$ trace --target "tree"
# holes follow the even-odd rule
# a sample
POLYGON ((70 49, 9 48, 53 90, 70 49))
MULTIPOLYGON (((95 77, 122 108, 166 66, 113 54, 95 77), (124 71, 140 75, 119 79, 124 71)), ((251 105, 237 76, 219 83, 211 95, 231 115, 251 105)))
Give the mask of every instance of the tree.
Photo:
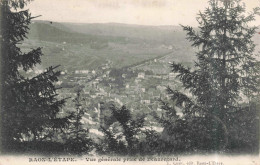
POLYGON ((86 113, 86 109, 83 107, 82 102, 85 101, 81 96, 81 90, 78 90, 76 94, 76 96, 73 100, 73 101, 75 105, 75 111, 72 112, 70 120, 70 124, 67 134, 66 132, 66 137, 68 137, 68 139, 66 139, 66 146, 69 152, 80 154, 81 153, 88 152, 92 149, 93 145, 93 141, 88 137, 89 130, 85 128, 82 122, 82 119, 86 113))
POLYGON ((140 141, 138 137, 141 132, 141 129, 144 125, 144 115, 138 116, 135 120, 129 110, 124 105, 120 108, 115 107, 115 105, 111 105, 110 109, 112 112, 112 117, 114 117, 116 121, 111 125, 110 129, 105 129, 105 128, 101 126, 101 128, 105 135, 105 139, 103 143, 101 143, 100 152, 103 153, 116 154, 125 155, 129 154, 130 155, 136 154, 141 151, 140 148, 140 141), (114 128, 113 126, 114 123, 114 128), (115 125, 118 124, 117 126, 115 125))
MULTIPOLYGON (((162 117, 162 123, 166 123, 165 130, 176 130, 171 134, 175 136, 175 143, 179 139, 187 148, 195 150, 199 149, 208 150, 224 150, 230 147, 231 141, 237 134, 231 134, 234 121, 238 121, 237 113, 247 110, 249 114, 255 113, 251 107, 252 99, 257 95, 258 91, 257 86, 259 81, 258 62, 255 57, 254 53, 255 45, 251 39, 256 32, 257 26, 250 27, 248 24, 255 19, 255 15, 259 13, 259 8, 255 8, 249 15, 245 16, 245 6, 241 4, 241 0, 209 0, 209 6, 205 11, 198 14, 199 31, 197 33, 192 27, 186 26, 182 26, 187 33, 187 39, 192 42, 192 46, 198 47, 197 58, 195 62, 194 69, 188 68, 182 65, 173 62, 171 66, 173 72, 178 73, 177 77, 181 81, 186 93, 185 93, 170 88, 166 89, 177 107, 181 108, 183 115, 182 117, 176 114, 176 108, 168 106, 164 101, 164 108, 170 115, 162 117), (187 93, 189 93, 193 96, 188 98, 187 93), (177 137, 177 134, 182 135, 177 137)), ((241 120, 238 122, 246 122, 241 120)))
POLYGON ((23 141, 38 141, 50 139, 51 132, 57 129, 64 128, 68 122, 68 118, 57 118, 60 108, 64 105, 65 99, 59 100, 56 98, 57 94, 55 85, 54 84, 58 79, 60 72, 55 71, 56 67, 49 67, 42 73, 31 78, 27 77, 25 73, 30 69, 33 69, 35 65, 40 64, 42 53, 41 48, 32 49, 30 52, 23 53, 18 46, 26 37, 29 29, 28 26, 33 18, 28 10, 23 10, 26 4, 30 2, 30 0, 0 0, 1 10, 1 88, 1 134, 2 150, 7 149, 23 141))

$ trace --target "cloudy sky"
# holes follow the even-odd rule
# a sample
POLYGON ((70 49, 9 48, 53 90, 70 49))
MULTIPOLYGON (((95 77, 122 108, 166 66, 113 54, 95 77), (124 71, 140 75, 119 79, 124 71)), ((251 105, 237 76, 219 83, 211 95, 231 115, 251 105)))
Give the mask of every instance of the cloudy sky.
MULTIPOLYGON (((34 16, 39 15, 43 15, 37 19, 43 20, 47 20, 61 22, 90 23, 106 23, 111 22, 132 24, 149 25, 175 25, 182 24, 186 25, 197 26, 197 23, 195 17, 199 10, 203 11, 207 5, 207 0, 34 0, 28 7, 34 16)), ((250 10, 254 7, 260 6, 260 0, 242 0, 246 5, 248 10, 250 10)), ((259 17, 257 21, 258 22, 260 21, 259 17)))

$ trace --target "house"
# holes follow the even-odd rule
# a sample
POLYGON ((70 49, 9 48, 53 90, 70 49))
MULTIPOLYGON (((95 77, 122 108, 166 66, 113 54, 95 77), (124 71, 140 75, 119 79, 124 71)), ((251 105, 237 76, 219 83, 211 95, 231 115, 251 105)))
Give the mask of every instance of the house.
POLYGON ((61 75, 65 75, 66 73, 67 72, 61 71, 61 75))
POLYGON ((166 87, 160 85, 159 84, 156 88, 161 91, 167 90, 166 89, 166 87))
POLYGON ((56 85, 61 85, 62 83, 62 81, 58 81, 57 80, 56 85))
POLYGON ((144 79, 145 77, 145 73, 144 72, 140 72, 139 74, 138 72, 138 78, 144 79))
POLYGON ((139 79, 135 79, 135 83, 138 83, 142 81, 139 79))
POLYGON ((38 69, 34 70, 35 75, 36 74, 40 74, 44 72, 45 71, 41 69, 38 69))
POLYGON ((95 81, 92 82, 92 87, 97 89, 98 87, 99 82, 95 80, 95 81))
POLYGON ((177 74, 175 73, 169 73, 168 78, 169 76, 169 80, 174 80, 176 78, 177 74))
POLYGON ((122 78, 126 78, 126 74, 122 74, 122 78))
POLYGON ((96 95, 90 95, 91 98, 96 98, 98 96, 96 95))
POLYGON ((78 74, 88 74, 89 72, 89 70, 76 70, 75 73, 78 74))
POLYGON ((145 88, 141 88, 141 91, 144 92, 146 91, 145 88))
POLYGON ((140 103, 145 104, 150 104, 152 102, 149 100, 141 100, 140 103))
POLYGON ((167 49, 172 50, 173 48, 172 44, 171 46, 170 44, 167 48, 167 49))
POLYGON ((114 99, 116 103, 118 103, 121 107, 123 105, 122 101, 115 97, 115 99, 114 99))

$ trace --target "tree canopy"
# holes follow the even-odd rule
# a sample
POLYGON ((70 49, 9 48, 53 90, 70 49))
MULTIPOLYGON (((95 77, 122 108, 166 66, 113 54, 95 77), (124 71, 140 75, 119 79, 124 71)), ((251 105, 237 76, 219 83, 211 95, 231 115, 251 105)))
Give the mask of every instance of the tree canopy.
MULTIPOLYGON (((256 59, 256 54, 254 54, 255 46, 252 37, 256 32, 257 26, 249 26, 249 23, 255 20, 255 15, 259 13, 259 8, 255 8, 249 15, 245 15, 245 7, 240 0, 209 0, 209 6, 203 12, 199 12, 197 20, 199 24, 198 31, 189 26, 182 26, 187 33, 187 39, 192 42, 192 46, 199 48, 196 53, 197 59, 194 63, 194 68, 189 68, 174 62, 171 65, 172 71, 176 73, 184 88, 184 92, 168 88, 168 92, 177 107, 181 108, 182 115, 181 117, 176 114, 176 108, 170 107, 164 102, 164 108, 168 114, 163 120, 166 124, 168 120, 172 124, 167 124, 165 131, 180 128, 179 131, 173 132, 174 140, 178 140, 177 136, 178 132, 184 136, 182 140, 190 149, 225 150, 230 143, 229 140, 232 136, 238 136, 234 132, 231 136, 233 122, 238 120, 237 113, 245 111, 246 108, 252 114, 246 117, 255 120, 254 116, 256 109, 250 108, 252 99, 258 94, 259 74, 259 63, 256 59), (191 98, 186 95, 191 93, 191 98)), ((256 128, 257 125, 251 125, 252 127, 256 128)), ((255 129, 255 137, 257 133, 255 129)))
POLYGON ((68 118, 60 118, 57 116, 61 107, 64 105, 65 99, 59 100, 56 98, 57 94, 55 85, 54 84, 58 79, 60 72, 54 70, 58 67, 53 67, 51 66, 42 73, 31 77, 26 76, 26 71, 33 69, 36 65, 41 63, 42 52, 40 47, 24 53, 18 45, 26 38, 29 28, 28 26, 33 18, 28 10, 24 10, 25 5, 31 1, 29 0, 3 0, 0 2, 1 10, 1 80, 1 141, 3 146, 2 149, 12 148, 15 141, 16 142, 30 141, 32 140, 37 141, 49 138, 51 131, 65 127, 68 122, 68 118))

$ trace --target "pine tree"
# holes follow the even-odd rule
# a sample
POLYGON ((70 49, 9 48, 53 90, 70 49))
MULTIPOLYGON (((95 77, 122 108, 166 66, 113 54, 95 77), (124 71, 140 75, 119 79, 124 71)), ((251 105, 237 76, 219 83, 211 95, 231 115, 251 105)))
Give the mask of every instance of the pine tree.
POLYGON ((144 115, 138 116, 135 120, 134 118, 130 112, 131 111, 124 106, 120 107, 122 108, 118 108, 114 105, 110 105, 110 109, 112 112, 112 117, 114 117, 116 121, 117 122, 118 122, 121 129, 118 133, 112 130, 106 129, 102 127, 101 128, 105 135, 105 140, 100 150, 103 152, 111 154, 113 153, 116 154, 125 155, 129 154, 130 155, 137 154, 141 151, 140 148, 140 142, 137 135, 141 133, 141 129, 144 125, 144 115), (121 132, 122 134, 123 135, 119 136, 114 135, 117 134, 121 132))
POLYGON ((29 141, 25 137, 35 141, 46 140, 51 131, 65 127, 68 122, 68 118, 57 118, 60 108, 64 105, 65 99, 59 100, 56 98, 57 94, 54 84, 58 79, 57 78, 60 73, 54 69, 57 67, 50 67, 44 72, 31 78, 23 74, 30 69, 33 69, 36 64, 40 64, 42 53, 41 48, 32 49, 30 52, 24 53, 21 50, 18 46, 25 39, 29 29, 28 26, 33 18, 28 10, 22 10, 30 0, 0 0, 1 14, 1 135, 2 149, 13 147, 15 142, 29 141))
POLYGON ((78 153, 76 154, 86 153, 90 151, 93 147, 93 142, 89 137, 89 130, 85 128, 84 124, 82 123, 82 119, 86 113, 86 109, 83 107, 82 102, 86 101, 85 100, 81 95, 81 90, 79 90, 76 92, 76 96, 73 100, 73 101, 75 105, 75 111, 72 112, 70 120, 70 124, 67 134, 66 132, 66 137, 69 139, 66 139, 66 145, 65 145, 68 151, 72 153, 78 153))
POLYGON ((259 81, 258 62, 255 57, 254 53, 255 45, 251 39, 256 32, 257 27, 248 25, 250 22, 255 20, 255 15, 259 13, 259 8, 255 8, 249 15, 245 16, 245 6, 241 4, 241 0, 209 0, 209 6, 204 12, 200 12, 197 19, 199 26, 197 33, 192 27, 186 26, 182 27, 187 33, 187 39, 192 42, 192 46, 197 47, 198 51, 196 54, 197 58, 193 69, 184 66, 173 62, 171 66, 172 71, 176 73, 187 93, 193 94, 190 98, 184 93, 170 88, 166 89, 177 107, 181 108, 183 114, 182 118, 176 114, 176 108, 168 106, 164 101, 164 108, 169 115, 163 117, 161 122, 165 124, 166 131, 174 137, 176 145, 181 144, 187 148, 195 150, 199 149, 208 150, 225 150, 232 143, 230 139, 234 138, 235 134, 231 134, 232 123, 237 120, 237 113, 247 110, 251 113, 252 109, 250 104, 252 99, 258 93, 257 86, 259 81))

